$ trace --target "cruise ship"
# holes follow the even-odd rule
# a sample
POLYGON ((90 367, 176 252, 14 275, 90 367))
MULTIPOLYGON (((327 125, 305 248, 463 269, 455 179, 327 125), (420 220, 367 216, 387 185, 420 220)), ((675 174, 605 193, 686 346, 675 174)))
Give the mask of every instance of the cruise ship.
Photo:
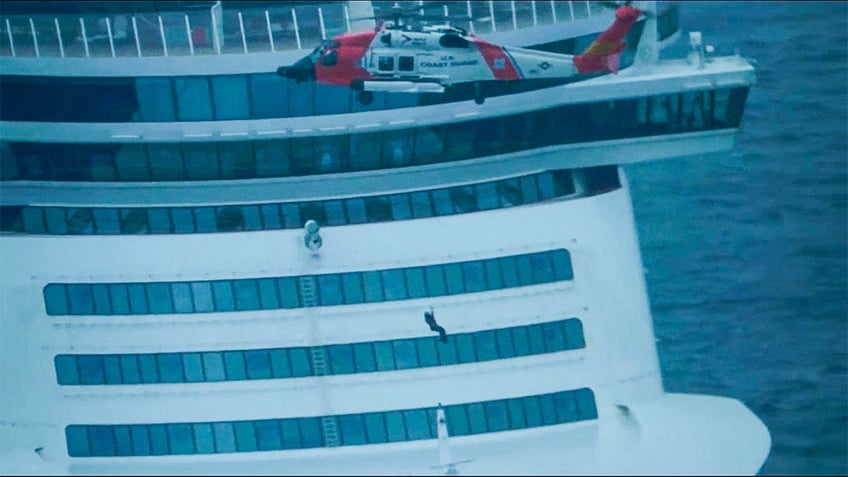
MULTIPOLYGON (((732 150, 756 69, 741 55, 718 56, 698 32, 681 35, 676 4, 634 2, 644 13, 628 33, 618 72, 567 82, 509 82, 492 89, 483 103, 458 90, 455 94, 378 92, 364 105, 350 88, 280 77, 276 68, 293 64, 322 42, 342 33, 374 29, 376 16, 395 2, 81 2, 0 2, 0 271, 0 474, 344 474, 373 475, 516 474, 757 474, 772 446, 768 429, 743 403, 729 397, 668 393, 664 389, 624 164, 725 153, 732 150), (659 50, 678 39, 691 45, 688 57, 659 60, 659 50)), ((571 55, 584 50, 616 17, 605 1, 461 1, 436 4, 448 15, 467 15, 459 26, 492 43, 571 55)), ((432 2, 398 2, 402 8, 430 8, 432 2)))

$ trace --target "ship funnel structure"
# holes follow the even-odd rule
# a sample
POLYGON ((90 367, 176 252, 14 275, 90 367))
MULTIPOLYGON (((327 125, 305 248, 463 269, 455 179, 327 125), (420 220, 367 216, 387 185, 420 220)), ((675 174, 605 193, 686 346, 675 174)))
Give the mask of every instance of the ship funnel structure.
POLYGON ((658 42, 657 19, 657 10, 655 1, 644 1, 642 2, 634 2, 634 6, 640 9, 646 16, 646 23, 639 41, 633 64, 637 69, 648 68, 658 63, 658 42))

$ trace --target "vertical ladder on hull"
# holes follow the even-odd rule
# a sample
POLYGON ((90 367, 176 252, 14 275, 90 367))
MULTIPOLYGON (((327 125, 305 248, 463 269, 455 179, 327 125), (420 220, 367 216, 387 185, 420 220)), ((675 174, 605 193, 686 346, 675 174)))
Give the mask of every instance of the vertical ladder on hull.
MULTIPOLYGON (((331 416, 323 416, 321 421, 325 445, 328 447, 335 447, 339 445, 338 431, 335 417, 331 416)), ((310 348, 310 353, 313 369, 316 376, 326 376, 326 348, 322 346, 310 348)))
POLYGON ((315 376, 326 376, 326 347, 320 346, 310 348, 310 352, 313 369, 315 376))
POLYGON ((298 284, 304 307, 312 307, 317 306, 315 280, 314 276, 300 276, 298 279, 298 284))
MULTIPOLYGON (((314 276, 300 276, 298 279, 298 286, 303 306, 306 307, 313 307, 318 306, 316 292, 316 284, 314 276)), ((324 439, 325 447, 335 447, 339 446, 339 435, 335 416, 325 416, 321 418, 321 423, 324 439)), ((327 372, 327 362, 326 347, 322 346, 315 346, 310 348, 310 357, 315 377, 321 377, 326 376, 327 372)))
POLYGON ((326 447, 337 447, 339 443, 338 431, 336 423, 336 418, 332 416, 323 416, 321 421, 326 447))

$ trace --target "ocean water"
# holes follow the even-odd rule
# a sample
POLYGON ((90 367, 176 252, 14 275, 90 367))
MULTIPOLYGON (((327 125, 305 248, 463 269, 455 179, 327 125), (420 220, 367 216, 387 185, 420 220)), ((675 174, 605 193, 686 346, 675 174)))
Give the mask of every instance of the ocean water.
POLYGON ((735 150, 727 155, 668 160, 626 167, 640 239, 666 391, 723 395, 741 400, 766 423, 772 437, 772 450, 760 473, 767 475, 816 474, 848 474, 848 2, 687 2, 681 5, 681 25, 685 31, 704 31, 704 42, 716 46, 716 53, 731 53, 737 46, 743 56, 757 60, 758 84, 751 90, 735 150))

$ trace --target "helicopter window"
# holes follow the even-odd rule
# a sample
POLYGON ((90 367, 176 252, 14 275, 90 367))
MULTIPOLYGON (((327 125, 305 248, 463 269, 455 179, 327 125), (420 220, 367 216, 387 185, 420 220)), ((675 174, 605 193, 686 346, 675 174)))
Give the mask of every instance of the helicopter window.
POLYGON ((381 42, 386 45, 389 46, 391 45, 391 35, 390 33, 386 33, 381 36, 381 42))
POLYGON ((378 69, 381 71, 392 71, 394 68, 394 57, 390 56, 381 56, 378 60, 378 69))
POLYGON ((449 34, 445 34, 440 38, 439 42, 440 46, 447 48, 468 48, 469 41, 457 35, 449 34))
POLYGON ((410 56, 400 56, 398 59, 398 67, 399 71, 413 71, 414 67, 414 57, 410 56))
POLYGON ((321 60, 321 64, 324 66, 333 66, 337 64, 337 52, 334 50, 328 50, 324 55, 321 60))

